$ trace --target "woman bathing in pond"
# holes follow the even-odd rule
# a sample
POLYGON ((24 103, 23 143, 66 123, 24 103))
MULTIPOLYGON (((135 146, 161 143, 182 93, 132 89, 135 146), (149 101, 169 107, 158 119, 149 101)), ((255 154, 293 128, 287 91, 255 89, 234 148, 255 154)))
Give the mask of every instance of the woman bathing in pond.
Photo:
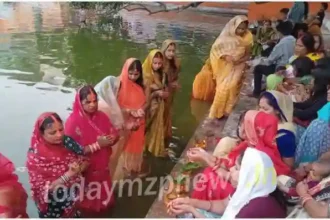
POLYGON ((147 94, 149 106, 146 116, 146 132, 145 149, 153 155, 157 157, 161 157, 166 155, 165 148, 165 140, 164 140, 166 132, 165 123, 165 104, 166 100, 169 96, 167 78, 163 71, 163 63, 164 59, 163 55, 160 50, 154 50, 151 51, 146 59, 143 64, 143 74, 144 84, 150 92, 150 94, 147 94))
POLYGON ((172 107, 176 90, 179 88, 179 81, 178 83, 179 78, 180 64, 178 59, 176 56, 177 44, 172 40, 167 39, 163 42, 161 50, 164 56, 164 73, 166 74, 168 83, 168 88, 169 96, 166 100, 165 107, 165 112, 164 114, 166 118, 165 119, 165 138, 168 139, 172 137, 172 107))
POLYGON ((232 197, 227 197, 221 200, 205 201, 195 199, 183 198, 179 198, 172 201, 168 204, 168 211, 170 214, 178 216, 186 213, 190 213, 196 218, 214 218, 221 217, 225 219, 244 218, 286 218, 286 208, 283 200, 279 200, 278 192, 276 190, 276 172, 271 158, 265 153, 254 148, 248 147, 244 153, 244 156, 238 156, 233 167, 230 172, 230 180, 231 184, 237 186, 236 190, 232 197))
POLYGON ((114 204, 114 198, 113 194, 109 195, 106 188, 111 189, 112 183, 109 168, 109 161, 112 151, 111 147, 118 141, 118 131, 113 126, 106 114, 98 110, 98 105, 97 94, 92 86, 87 85, 79 89, 76 95, 72 113, 67 120, 65 126, 65 133, 71 137, 84 147, 89 153, 90 164, 84 175, 85 179, 85 195, 80 205, 82 210, 88 213, 94 213, 105 211, 114 204))
POLYGON ((212 46, 209 59, 207 60, 200 73, 197 74, 193 84, 193 98, 203 100, 213 100, 209 116, 211 118, 222 118, 222 117, 230 114, 235 104, 242 85, 244 73, 246 66, 245 62, 249 59, 251 55, 250 51, 253 43, 253 38, 251 33, 247 30, 248 24, 248 19, 244 16, 236 16, 228 22, 215 42, 212 46), (217 83, 215 88, 214 79, 217 83))
POLYGON ((267 91, 262 94, 259 100, 259 110, 271 114, 275 115, 279 120, 277 135, 276 140, 277 146, 283 161, 289 166, 293 168, 294 162, 294 157, 296 148, 295 137, 295 126, 293 123, 293 103, 290 97, 282 93, 275 91, 267 91))
POLYGON ((231 150, 227 157, 221 158, 214 156, 199 148, 192 148, 187 154, 188 158, 193 161, 204 161, 209 166, 202 172, 208 179, 197 183, 198 189, 205 189, 203 190, 194 190, 192 197, 194 198, 208 200, 223 199, 234 191, 230 184, 224 184, 226 178, 230 169, 235 165, 234 163, 238 156, 248 147, 253 147, 268 154, 274 163, 277 175, 288 175, 290 172, 290 168, 282 161, 281 156, 274 141, 277 135, 278 127, 278 120, 275 116, 259 111, 250 110, 243 115, 239 123, 238 131, 238 135, 243 141, 231 150))
MULTIPOLYGON (((102 102, 102 109, 109 109, 108 112, 110 112, 112 108, 118 106, 118 114, 114 115, 108 114, 111 119, 117 115, 121 117, 122 121, 121 124, 124 129, 122 132, 124 139, 116 149, 115 156, 110 158, 110 162, 111 164, 110 169, 115 170, 112 166, 116 166, 120 155, 122 154, 123 166, 125 173, 128 175, 136 174, 141 175, 146 175, 146 173, 141 173, 141 168, 143 157, 145 122, 145 110, 147 107, 146 97, 144 89, 142 71, 142 65, 140 61, 134 58, 129 58, 124 64, 121 75, 117 78, 117 77, 110 76, 105 79, 95 87, 101 99, 98 103, 102 102), (110 99, 113 101, 104 101, 110 99), (135 94, 133 96, 128 94, 135 94)), ((118 172, 122 173, 122 167, 119 167, 118 172)))
POLYGON ((0 152, 0 171, 1 169, 0 176, 0 218, 29 218, 26 212, 28 195, 22 185, 18 180, 18 176, 14 173, 15 171, 15 167, 13 163, 3 155, 0 152))
POLYGON ((79 217, 80 213, 78 210, 76 197, 79 195, 79 190, 83 190, 81 183, 81 174, 86 168, 88 164, 86 160, 83 156, 84 152, 83 148, 75 142, 69 137, 65 136, 62 121, 58 115, 52 112, 41 114, 35 124, 28 155, 26 166, 27 166, 33 199, 37 206, 40 218, 68 218, 79 217), (72 186, 77 186, 77 189, 72 186))

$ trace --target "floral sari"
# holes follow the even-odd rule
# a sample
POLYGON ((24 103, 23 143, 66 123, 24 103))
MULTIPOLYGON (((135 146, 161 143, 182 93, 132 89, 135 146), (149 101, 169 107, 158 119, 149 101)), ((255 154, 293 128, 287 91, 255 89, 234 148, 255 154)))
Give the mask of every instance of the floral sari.
POLYGON ((224 58, 226 56, 231 56, 236 61, 249 54, 253 43, 253 36, 249 31, 242 37, 236 35, 235 32, 238 26, 243 22, 248 22, 247 17, 243 16, 236 16, 228 22, 218 38, 212 46, 209 58, 199 74, 197 75, 193 84, 193 97, 197 99, 208 100, 212 100, 211 94, 215 92, 214 100, 210 110, 209 118, 221 118, 226 115, 230 114, 237 100, 243 81, 244 73, 246 66, 245 62, 235 64, 227 62, 224 58), (215 80, 216 84, 210 83, 212 79, 215 80))
POLYGON ((15 171, 15 167, 13 163, 3 155, 0 152, 0 167, 1 171, 0 176, 0 218, 18 218, 16 217, 25 218, 29 218, 26 212, 27 202, 28 196, 22 185, 18 180, 18 176, 14 173, 15 171))
MULTIPOLYGON (((88 155, 90 160, 90 164, 84 175, 85 179, 85 196, 80 204, 82 209, 87 212, 100 212, 106 210, 114 204, 114 194, 109 195, 106 188, 112 189, 112 182, 109 170, 109 162, 112 151, 112 147, 104 147, 93 153, 88 155)), ((88 147, 88 145, 93 144, 97 141, 97 137, 111 135, 115 136, 119 134, 113 126, 106 114, 100 111, 96 111, 93 115, 89 116, 84 112, 82 104, 80 100, 80 88, 76 95, 73 110, 66 122, 65 127, 65 133, 77 141, 80 145, 88 147)))
MULTIPOLYGON (((169 91, 169 96, 166 100, 165 105, 165 114, 164 112, 165 120, 165 138, 171 138, 172 134, 172 107, 174 99, 175 91, 170 85, 168 89, 169 91)), ((173 60, 174 65, 171 65, 169 60, 164 56, 164 73, 166 74, 168 83, 169 85, 172 83, 177 82, 179 77, 180 65, 179 61, 177 57, 174 57, 173 60)), ((172 40, 168 39, 163 42, 161 50, 163 54, 165 54, 165 52, 170 45, 173 44, 177 47, 177 44, 172 40)))
MULTIPOLYGON (((155 97, 150 100, 150 105, 146 115, 146 121, 147 119, 146 128, 146 134, 145 149, 155 156, 158 157, 163 155, 165 151, 165 140, 164 142, 165 134, 165 123, 164 119, 165 107, 165 100, 159 97, 155 97)), ((166 78, 164 74, 160 79, 156 76, 152 68, 152 61, 156 54, 162 52, 156 49, 151 51, 146 59, 143 64, 143 74, 145 86, 149 87, 152 93, 157 91, 166 89, 166 78)))
POLYGON ((43 218, 71 218, 80 216, 77 206, 76 198, 80 190, 73 187, 74 186, 81 186, 81 177, 79 176, 72 178, 64 185, 64 188, 59 188, 55 191, 48 191, 47 186, 54 181, 61 177, 69 168, 69 164, 76 162, 76 163, 81 164, 86 159, 82 156, 78 156, 78 154, 83 155, 83 151, 80 146, 75 145, 70 138, 66 137, 64 141, 63 146, 53 145, 46 142, 41 133, 40 128, 44 120, 54 113, 49 112, 41 115, 36 122, 34 128, 33 135, 31 139, 31 144, 28 152, 26 165, 28 170, 30 183, 31 185, 32 197, 37 206, 39 212, 39 216, 43 218), (77 147, 77 149, 69 149, 64 145, 69 145, 77 147), (60 202, 58 198, 61 198, 60 202))

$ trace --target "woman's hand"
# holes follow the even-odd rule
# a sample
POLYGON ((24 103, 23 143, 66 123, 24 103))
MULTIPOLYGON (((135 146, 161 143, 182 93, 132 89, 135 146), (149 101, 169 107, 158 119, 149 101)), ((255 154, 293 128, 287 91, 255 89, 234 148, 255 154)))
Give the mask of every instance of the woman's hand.
POLYGON ((203 149, 199 148, 193 148, 189 149, 187 153, 187 158, 188 156, 189 161, 194 162, 207 162, 208 157, 208 153, 203 149))
POLYGON ((304 181, 302 181, 298 183, 296 187, 297 194, 301 197, 306 196, 308 193, 309 188, 308 187, 307 183, 304 181))
POLYGON ((127 121, 126 128, 127 130, 131 130, 134 131, 138 130, 139 126, 136 122, 132 121, 128 122, 127 121))
POLYGON ((156 92, 157 96, 163 99, 166 99, 169 95, 169 93, 167 91, 159 90, 157 91, 156 92))
POLYGON ((183 215, 181 214, 189 213, 193 213, 195 209, 195 208, 190 205, 184 204, 177 204, 179 205, 174 204, 169 207, 167 212, 172 216, 183 215))
POLYGON ((108 136, 101 136, 97 137, 97 142, 101 148, 104 147, 110 146, 113 142, 113 138, 112 138, 108 136))
POLYGON ((178 89, 180 86, 178 82, 176 81, 175 81, 170 84, 171 88, 176 89, 178 89))
POLYGON ((75 162, 74 162, 70 164, 69 165, 69 173, 70 171, 69 175, 73 176, 79 173, 80 173, 81 170, 80 167, 79 163, 75 162))

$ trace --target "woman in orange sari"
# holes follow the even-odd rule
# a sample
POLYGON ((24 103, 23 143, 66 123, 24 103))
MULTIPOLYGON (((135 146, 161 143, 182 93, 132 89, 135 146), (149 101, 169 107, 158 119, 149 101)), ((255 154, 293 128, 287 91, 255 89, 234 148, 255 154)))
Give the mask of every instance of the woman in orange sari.
POLYGON ((124 117, 126 124, 130 123, 135 125, 128 132, 124 148, 123 156, 124 164, 124 168, 129 174, 133 174, 146 175, 146 173, 141 173, 141 168, 143 160, 143 154, 145 139, 145 118, 146 96, 144 90, 142 71, 142 65, 140 61, 134 58, 131 58, 125 61, 120 77, 120 87, 118 93, 118 103, 124 113, 124 117))
POLYGON ((163 42, 161 50, 164 56, 164 73, 166 74, 168 82, 169 87, 168 85, 169 96, 167 100, 166 98, 164 117, 165 115, 165 138, 171 138, 172 134, 172 107, 174 99, 174 95, 179 86, 178 79, 179 78, 180 64, 178 58, 177 59, 176 54, 177 44, 172 40, 168 39, 163 42))
POLYGON ((209 115, 210 118, 221 118, 230 114, 235 104, 242 85, 244 73, 246 66, 245 62, 250 58, 251 53, 250 53, 253 42, 253 35, 247 30, 248 24, 248 20, 246 16, 236 16, 228 22, 220 35, 212 46, 209 58, 199 74, 197 75, 193 84, 193 97, 197 99, 207 100, 211 100, 215 89, 215 94, 212 106, 211 107, 209 115), (212 84, 212 80, 215 80, 215 88, 214 85, 214 81, 212 84))

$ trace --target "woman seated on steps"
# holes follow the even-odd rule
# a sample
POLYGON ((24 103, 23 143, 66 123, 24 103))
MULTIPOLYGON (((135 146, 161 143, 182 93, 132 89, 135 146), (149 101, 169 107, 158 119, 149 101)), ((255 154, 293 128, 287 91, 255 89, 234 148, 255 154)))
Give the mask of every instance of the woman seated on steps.
POLYGON ((253 147, 264 152, 270 156, 274 164, 277 175, 288 175, 290 172, 290 168, 282 160, 276 145, 273 142, 277 134, 278 120, 275 116, 259 111, 251 110, 241 116, 238 128, 238 135, 243 141, 232 149, 226 158, 219 158, 210 154, 199 148, 193 148, 186 154, 191 161, 204 161, 208 166, 203 172, 206 178, 205 181, 201 181, 197 183, 197 189, 192 192, 192 197, 203 200, 211 200, 224 199, 234 191, 234 187, 230 184, 226 184, 226 177, 228 177, 230 169, 235 166, 235 162, 238 156, 248 147, 253 147))
POLYGON ((176 216, 188 213, 190 213, 196 218, 210 218, 223 217, 224 219, 245 218, 286 218, 286 208, 284 200, 279 199, 278 192, 276 189, 276 172, 271 158, 265 153, 253 147, 248 147, 245 152, 236 159, 235 164, 230 173, 230 180, 231 184, 237 186, 236 192, 234 193, 232 197, 229 196, 221 200, 205 201, 195 199, 183 198, 178 198, 172 201, 168 205, 168 213, 176 216))

